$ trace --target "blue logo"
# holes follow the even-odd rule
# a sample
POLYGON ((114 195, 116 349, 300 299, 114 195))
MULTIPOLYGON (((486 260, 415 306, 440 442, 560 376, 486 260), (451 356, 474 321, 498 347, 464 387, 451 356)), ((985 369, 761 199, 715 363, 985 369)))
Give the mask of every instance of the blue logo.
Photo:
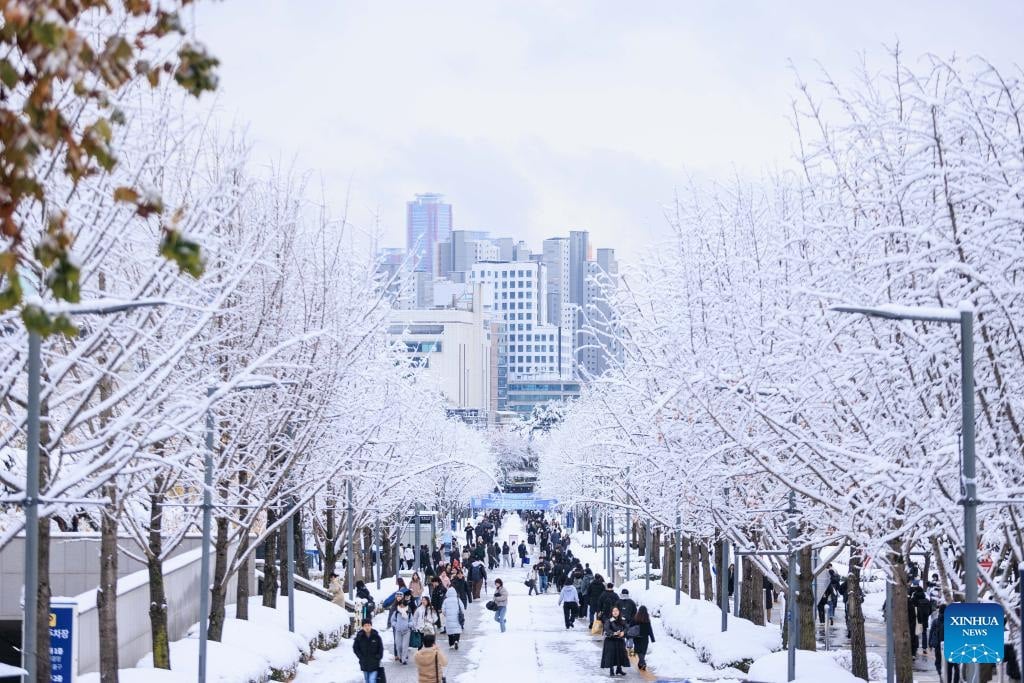
POLYGON ((1002 661, 1004 650, 1004 613, 999 605, 992 603, 954 603, 946 607, 944 625, 944 650, 946 661, 953 663, 998 663, 1002 661))

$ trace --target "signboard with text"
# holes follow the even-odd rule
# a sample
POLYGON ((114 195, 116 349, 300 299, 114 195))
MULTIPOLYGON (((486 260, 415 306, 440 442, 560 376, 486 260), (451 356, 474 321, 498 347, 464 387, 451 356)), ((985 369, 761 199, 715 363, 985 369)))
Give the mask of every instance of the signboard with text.
POLYGON ((51 679, 51 683, 73 683, 77 671, 76 631, 77 623, 77 605, 74 601, 64 600, 58 598, 51 601, 49 619, 51 679))
POLYGON ((953 663, 998 663, 1002 661, 1004 652, 1004 615, 1001 607, 994 603, 954 603, 946 606, 944 626, 944 650, 946 661, 953 663))

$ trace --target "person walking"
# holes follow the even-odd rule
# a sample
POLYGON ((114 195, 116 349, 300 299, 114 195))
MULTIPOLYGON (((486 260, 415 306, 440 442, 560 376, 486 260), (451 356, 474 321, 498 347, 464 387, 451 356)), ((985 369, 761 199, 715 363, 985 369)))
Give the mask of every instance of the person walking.
POLYGON ((414 604, 417 604, 423 593, 424 587, 418 572, 414 572, 412 576, 408 587, 414 599, 414 604))
POLYGON ((635 602, 629 596, 629 592, 627 589, 623 588, 621 592, 621 597, 617 604, 623 617, 627 624, 632 624, 638 608, 635 602))
POLYGON ((360 630, 354 639, 353 650, 358 660, 363 677, 364 683, 377 683, 380 668, 384 653, 384 648, 382 639, 378 632, 372 628, 372 620, 363 618, 360 630))
POLYGON ((332 573, 330 577, 329 587, 329 591, 332 597, 332 602, 344 608, 345 606, 345 594, 344 589, 339 577, 336 573, 332 573))
POLYGON ((412 625, 413 631, 413 639, 420 641, 411 645, 417 649, 422 648, 423 637, 427 635, 436 635, 440 627, 440 616, 428 597, 424 595, 421 599, 420 604, 414 613, 412 625))
POLYGON ((646 669, 646 656, 651 642, 655 642, 655 639, 648 610, 645 606, 641 605, 638 609, 631 629, 633 634, 632 637, 634 648, 638 658, 638 669, 642 671, 646 669))
POLYGON ((521 541, 519 545, 517 550, 520 561, 520 567, 525 566, 528 553, 527 547, 525 543, 521 541))
POLYGON ((472 590, 472 594, 473 600, 479 600, 480 598, 483 582, 487 575, 483 562, 480 560, 475 560, 470 569, 469 579, 472 590))
POLYGON ((403 553, 403 558, 405 561, 406 569, 409 570, 413 569, 415 564, 415 553, 411 545, 409 545, 404 548, 403 553))
POLYGON ((600 667, 609 669, 610 676, 626 676, 623 667, 629 667, 630 665, 625 643, 627 625, 616 605, 606 616, 604 626, 604 640, 600 667))
POLYGON ((537 589, 538 578, 536 567, 531 567, 527 575, 526 584, 529 587, 528 596, 536 594, 540 595, 537 589))
POLYGON ((417 683, 442 683, 444 669, 448 663, 447 656, 436 645, 436 639, 434 635, 425 635, 423 639, 423 646, 414 656, 414 662, 417 668, 418 676, 417 683))
POLYGON ((443 601, 442 608, 449 647, 458 650, 459 642, 463 629, 465 618, 462 604, 454 588, 449 588, 443 601))
POLYGON ((564 623, 567 630, 573 628, 576 617, 580 599, 576 587, 570 583, 565 583, 559 594, 559 603, 563 608, 564 623))
POLYGON ((494 619, 500 625, 500 629, 503 634, 506 630, 506 617, 509 593, 504 587, 502 579, 498 578, 494 583, 495 587, 492 599, 497 607, 494 619))
POLYGON ((501 552, 502 562, 502 567, 512 568, 513 564, 512 565, 511 551, 510 547, 507 541, 503 543, 501 552))
POLYGON ((589 586, 584 599, 588 608, 589 620, 588 628, 592 628, 596 616, 599 610, 600 604, 600 600, 605 591, 605 584, 602 576, 599 574, 594 576, 592 581, 589 586))
POLYGON ((404 598, 397 601, 395 609, 390 616, 388 625, 393 631, 395 658, 404 665, 408 663, 408 655, 412 626, 412 612, 404 598))

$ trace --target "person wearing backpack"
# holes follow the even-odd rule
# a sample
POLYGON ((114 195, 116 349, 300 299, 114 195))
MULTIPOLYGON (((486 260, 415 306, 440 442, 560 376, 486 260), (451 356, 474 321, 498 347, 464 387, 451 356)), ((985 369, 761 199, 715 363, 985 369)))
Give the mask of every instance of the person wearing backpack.
POLYGON ((435 635, 424 635, 423 640, 423 646, 414 656, 414 662, 417 668, 418 676, 417 683, 440 683, 444 680, 443 672, 448 663, 447 656, 436 645, 435 635))
POLYGON ((472 595, 474 600, 480 599, 481 591, 484 579, 486 578, 487 574, 482 561, 476 560, 471 567, 469 578, 472 589, 472 595))
POLYGON ((393 631, 395 656, 403 665, 408 664, 409 652, 409 646, 412 628, 412 612, 406 601, 403 599, 397 602, 395 611, 391 613, 388 625, 393 631))

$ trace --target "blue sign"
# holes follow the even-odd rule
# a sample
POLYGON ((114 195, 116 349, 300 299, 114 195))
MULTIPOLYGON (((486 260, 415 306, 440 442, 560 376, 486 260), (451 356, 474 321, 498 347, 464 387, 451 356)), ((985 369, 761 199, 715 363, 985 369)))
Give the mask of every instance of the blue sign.
POLYGON ((75 650, 75 623, 77 607, 75 603, 59 602, 51 602, 49 619, 51 678, 51 683, 73 683, 76 673, 75 650))
POLYGON ((954 603, 946 606, 944 626, 944 650, 946 661, 953 663, 998 663, 1002 661, 1004 652, 1004 613, 999 605, 992 603, 954 603))
POLYGON ((557 499, 536 497, 532 494, 491 494, 484 496, 471 498, 471 507, 478 509, 536 510, 551 510, 558 505, 557 499))

